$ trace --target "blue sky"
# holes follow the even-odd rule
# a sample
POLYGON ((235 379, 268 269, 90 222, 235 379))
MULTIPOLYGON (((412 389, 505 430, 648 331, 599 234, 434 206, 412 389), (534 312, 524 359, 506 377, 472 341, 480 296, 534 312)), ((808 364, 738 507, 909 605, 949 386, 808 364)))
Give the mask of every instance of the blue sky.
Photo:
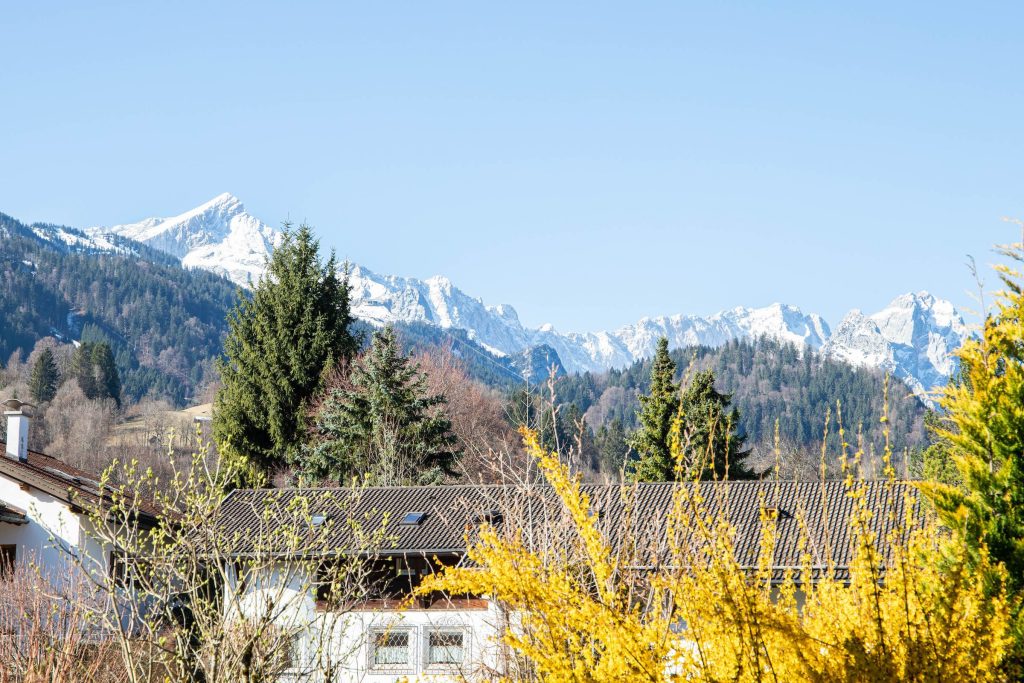
POLYGON ((247 3, 16 3, 0 9, 4 50, 0 68, 0 211, 22 218, 89 227, 179 213, 228 190, 267 223, 305 219, 319 230, 324 245, 378 272, 424 277, 440 273, 489 303, 511 302, 527 325, 551 322, 562 330, 608 329, 646 315, 713 312, 722 308, 784 301, 824 315, 834 325, 849 308, 876 310, 897 294, 921 288, 969 305, 965 254, 990 262, 990 244, 1019 238, 1002 216, 1024 216, 1024 53, 1022 5, 974 3, 527 3, 247 3))

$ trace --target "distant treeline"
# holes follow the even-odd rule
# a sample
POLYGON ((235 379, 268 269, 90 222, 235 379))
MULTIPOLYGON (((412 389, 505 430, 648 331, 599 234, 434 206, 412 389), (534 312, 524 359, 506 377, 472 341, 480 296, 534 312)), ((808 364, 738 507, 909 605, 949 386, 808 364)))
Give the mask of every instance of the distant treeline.
MULTIPOLYGON (((780 439, 785 444, 803 447, 821 443, 827 413, 832 415, 831 433, 837 435, 837 405, 841 408, 847 441, 855 445, 858 428, 862 428, 866 442, 879 446, 882 442, 884 375, 876 370, 861 369, 811 353, 802 353, 796 346, 768 339, 734 341, 715 348, 702 346, 674 350, 671 354, 678 367, 678 379, 704 368, 714 369, 719 390, 733 393, 733 403, 741 412, 741 425, 751 444, 762 445, 772 443, 777 419, 780 439)), ((636 428, 637 395, 649 391, 651 362, 648 358, 624 369, 598 374, 588 373, 561 378, 556 384, 558 402, 574 405, 586 415, 588 423, 594 431, 614 420, 619 420, 627 432, 636 428)), ((919 447, 924 441, 923 419, 925 407, 900 380, 892 379, 889 386, 889 424, 896 451, 919 447)))

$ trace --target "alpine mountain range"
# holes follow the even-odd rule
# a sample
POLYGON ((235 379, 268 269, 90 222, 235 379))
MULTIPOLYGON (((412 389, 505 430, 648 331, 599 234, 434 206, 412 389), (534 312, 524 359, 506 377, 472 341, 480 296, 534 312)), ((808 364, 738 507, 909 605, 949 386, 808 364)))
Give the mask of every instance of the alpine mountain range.
MULTIPOLYGON (((568 372, 602 371, 623 367, 653 354, 658 338, 667 336, 671 348, 700 345, 717 346, 732 340, 766 336, 861 367, 877 368, 903 380, 913 392, 928 402, 928 391, 944 384, 957 368, 954 352, 971 333, 953 304, 923 291, 900 295, 882 310, 869 315, 852 309, 833 330, 822 317, 779 302, 762 308, 735 307, 706 317, 679 315, 645 318, 612 331, 562 333, 547 325, 534 329, 523 326, 514 308, 506 304, 490 305, 463 292, 445 277, 437 276, 424 280, 376 273, 353 263, 350 274, 352 314, 371 324, 422 323, 464 330, 469 337, 499 357, 546 345, 555 351, 568 372)), ((180 259, 183 266, 204 269, 223 275, 244 288, 257 281, 282 233, 248 213, 240 200, 226 192, 196 208, 176 216, 84 230, 84 237, 97 249, 111 248, 113 235, 135 240, 180 259)), ((67 238, 84 239, 68 233, 67 238)))

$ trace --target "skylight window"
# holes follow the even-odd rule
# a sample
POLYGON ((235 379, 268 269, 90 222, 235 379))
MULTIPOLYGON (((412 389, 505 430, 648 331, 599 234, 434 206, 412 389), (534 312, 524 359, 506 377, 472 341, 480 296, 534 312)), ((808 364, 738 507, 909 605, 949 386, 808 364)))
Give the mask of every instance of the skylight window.
POLYGON ((414 512, 407 512, 400 522, 400 525, 407 526, 418 526, 424 521, 427 516, 426 512, 413 511, 414 512))
POLYGON ((493 510, 488 510, 478 515, 474 519, 475 523, 479 524, 486 523, 492 525, 502 524, 503 520, 503 514, 500 510, 492 509, 493 510))
POLYGON ((314 514, 311 519, 311 523, 313 527, 321 527, 326 523, 328 519, 326 515, 320 514, 314 514))

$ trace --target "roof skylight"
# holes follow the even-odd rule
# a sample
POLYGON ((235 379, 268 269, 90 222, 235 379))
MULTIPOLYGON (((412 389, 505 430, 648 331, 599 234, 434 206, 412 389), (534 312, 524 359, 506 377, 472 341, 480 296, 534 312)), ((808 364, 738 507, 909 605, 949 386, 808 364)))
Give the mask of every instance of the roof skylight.
POLYGON ((413 511, 411 512, 407 512, 400 522, 400 525, 407 526, 418 526, 426 519, 427 512, 413 511))

